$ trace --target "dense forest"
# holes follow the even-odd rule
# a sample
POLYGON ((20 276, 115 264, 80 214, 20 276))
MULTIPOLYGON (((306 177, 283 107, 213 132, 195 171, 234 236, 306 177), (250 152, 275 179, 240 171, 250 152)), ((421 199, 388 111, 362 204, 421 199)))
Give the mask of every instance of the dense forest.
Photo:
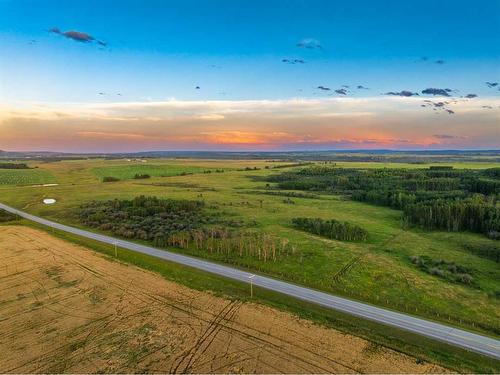
POLYGON ((347 195, 355 200, 394 208, 402 210, 404 221, 409 224, 414 224, 427 229, 441 229, 449 231, 470 231, 482 233, 493 239, 500 239, 500 168, 481 170, 457 170, 450 167, 433 167, 425 169, 354 169, 340 168, 324 165, 286 172, 268 177, 266 181, 276 183, 279 189, 313 191, 347 195))
POLYGON ((88 226, 111 232, 122 237, 153 241, 157 238, 167 237, 176 232, 192 230, 215 220, 205 212, 203 202, 198 201, 163 199, 152 197, 139 196, 131 200, 92 201, 82 206, 79 211, 79 215, 81 222, 88 226))
POLYGON ((359 226, 348 222, 341 222, 334 219, 328 220, 324 220, 320 218, 292 218, 292 224, 297 228, 324 237, 344 241, 363 241, 367 239, 368 235, 367 231, 359 226))

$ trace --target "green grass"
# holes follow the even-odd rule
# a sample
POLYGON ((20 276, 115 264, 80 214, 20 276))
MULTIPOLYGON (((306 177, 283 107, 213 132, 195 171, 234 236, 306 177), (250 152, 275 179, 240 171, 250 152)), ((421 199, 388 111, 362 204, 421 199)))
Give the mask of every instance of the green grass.
MULTIPOLYGON (((464 246, 470 244, 475 246, 500 244, 477 234, 465 233, 430 232, 413 228, 403 229, 401 225, 401 211, 347 200, 340 196, 320 195, 320 199, 291 198, 296 204, 284 204, 284 197, 255 193, 266 185, 255 178, 283 171, 263 168, 284 163, 246 160, 198 160, 160 159, 154 161, 154 165, 175 166, 178 171, 196 167, 201 169, 224 168, 226 173, 197 174, 169 177, 168 182, 160 177, 143 180, 123 180, 112 184, 100 183, 94 172, 96 168, 130 168, 130 161, 102 160, 79 160, 40 164, 33 164, 55 176, 60 185, 46 188, 0 186, 0 201, 37 215, 76 226, 81 226, 76 215, 79 205, 90 200, 129 199, 139 195, 153 195, 163 198, 203 200, 221 215, 244 221, 248 229, 286 238, 299 250, 297 256, 286 257, 277 262, 263 262, 249 258, 227 257, 194 250, 171 250, 226 263, 354 299, 443 322, 485 334, 498 337, 500 330, 500 268, 497 263, 468 252, 464 246), (350 222, 366 229, 369 234, 367 242, 353 243, 324 239, 293 228, 290 220, 295 217, 316 217, 350 222), (411 263, 410 256, 427 256, 471 267, 475 283, 474 287, 454 283, 426 273, 411 263), (54 206, 42 205, 41 200, 48 195, 58 201, 54 206), (355 260, 354 266, 339 278, 337 273, 355 260), (261 170, 242 171, 245 167, 257 167, 261 170)), ((382 163, 359 163, 358 167, 380 167, 382 163)), ((452 163, 456 167, 471 167, 471 163, 452 163)), ((402 167, 401 163, 383 163, 388 167, 402 167)))
POLYGON ((20 185, 43 184, 53 183, 57 181, 54 177, 49 171, 41 169, 21 169, 17 170, 11 169, 0 169, 0 185, 20 185))
POLYGON ((136 174, 145 175, 145 174, 156 177, 167 177, 190 173, 201 173, 208 169, 203 167, 195 166, 172 165, 158 164, 132 164, 130 165, 124 165, 104 167, 98 167, 93 169, 94 174, 101 179, 105 177, 114 177, 123 180, 133 179, 136 174))
POLYGON ((120 248, 118 252, 118 259, 114 258, 114 247, 106 244, 45 227, 37 223, 22 221, 23 225, 43 230, 64 240, 90 248, 109 257, 110 261, 120 261, 126 264, 132 264, 159 274, 166 279, 182 284, 194 289, 204 291, 210 291, 217 295, 230 298, 256 302, 287 311, 325 326, 362 337, 376 343, 430 362, 437 363, 452 370, 461 372, 490 373, 498 373, 500 369, 500 362, 480 355, 394 328, 354 317, 350 315, 324 308, 254 286, 254 299, 250 298, 248 285, 191 268, 120 248))

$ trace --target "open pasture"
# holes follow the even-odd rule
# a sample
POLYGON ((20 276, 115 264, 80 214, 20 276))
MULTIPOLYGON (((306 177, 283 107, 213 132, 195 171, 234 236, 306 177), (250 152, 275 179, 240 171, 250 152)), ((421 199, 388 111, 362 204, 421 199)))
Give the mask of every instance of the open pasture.
POLYGON ((185 174, 201 173, 205 171, 211 171, 211 169, 204 168, 199 166, 158 164, 142 163, 141 164, 121 165, 105 167, 97 167, 92 170, 94 174, 101 179, 105 177, 113 177, 122 180, 132 179, 137 175, 148 175, 152 177, 166 177, 185 174))
POLYGON ((0 185, 22 185, 45 184, 54 183, 57 181, 54 177, 49 171, 42 169, 0 169, 0 185))

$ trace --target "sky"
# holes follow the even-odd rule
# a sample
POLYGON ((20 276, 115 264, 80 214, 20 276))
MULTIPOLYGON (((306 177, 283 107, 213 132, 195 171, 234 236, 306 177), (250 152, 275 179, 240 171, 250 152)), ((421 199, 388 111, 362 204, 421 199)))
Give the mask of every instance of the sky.
POLYGON ((77 152, 114 152, 160 150, 263 150, 411 149, 500 149, 500 0, 343 1, 295 0, 196 0, 171 1, 165 0, 94 0, 78 1, 0 0, 0 150, 43 150, 77 152))

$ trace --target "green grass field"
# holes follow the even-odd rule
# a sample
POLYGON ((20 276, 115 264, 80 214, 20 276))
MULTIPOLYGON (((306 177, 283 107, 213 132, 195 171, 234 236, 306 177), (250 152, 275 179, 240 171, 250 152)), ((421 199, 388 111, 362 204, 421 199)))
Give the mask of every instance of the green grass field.
MULTIPOLYGON (((266 185, 257 178, 284 171, 270 167, 286 163, 260 160, 236 160, 156 159, 143 167, 158 167, 177 171, 171 177, 160 177, 161 173, 147 180, 124 180, 110 184, 102 183, 100 176, 106 176, 111 171, 118 170, 123 179, 138 172, 130 168, 125 160, 100 160, 92 159, 38 164, 38 170, 53 176, 60 185, 51 187, 24 187, 0 186, 0 201, 44 217, 80 227, 76 211, 81 204, 90 200, 130 198, 140 195, 152 195, 165 198, 184 199, 202 199, 222 215, 243 221, 249 229, 285 238, 300 250, 300 256, 285 257, 278 262, 263 262, 249 258, 232 258, 191 250, 173 250, 232 264, 244 268, 351 298, 443 322, 498 337, 500 330, 500 267, 493 261, 479 257, 467 251, 465 245, 483 246, 499 243, 478 234, 465 233, 431 232, 401 227, 401 211, 348 200, 340 196, 320 195, 320 199, 292 198, 293 204, 286 204, 282 196, 259 194, 266 185), (290 220, 295 217, 317 217, 349 221, 368 230, 370 238, 365 242, 344 242, 325 239, 293 228, 290 220), (409 259, 412 255, 444 259, 473 268, 477 287, 453 283, 426 273, 414 266, 409 259), (177 175, 194 168, 202 171, 208 168, 223 168, 225 173, 177 175), (57 204, 50 206, 43 205, 41 201, 45 197, 56 198, 57 204), (352 262, 353 266, 338 278, 338 273, 352 262), (102 175, 96 175, 96 170, 104 171, 102 175), (246 167, 259 169, 244 171, 246 167)), ((367 168, 385 167, 390 168, 423 168, 429 165, 386 163, 336 163, 345 166, 367 168)), ((459 168, 476 168, 499 167, 494 163, 475 163, 441 163, 459 168)))
POLYGON ((56 181, 53 175, 49 171, 42 169, 21 169, 17 170, 11 169, 0 169, 0 185, 23 185, 44 184, 55 183, 56 181))
POLYGON ((97 167, 92 170, 95 175, 101 179, 105 177, 113 177, 122 180, 133 179, 136 174, 144 175, 146 174, 153 177, 166 177, 186 174, 201 173, 209 169, 198 166, 158 164, 131 164, 129 165, 121 165, 101 167, 97 167))

